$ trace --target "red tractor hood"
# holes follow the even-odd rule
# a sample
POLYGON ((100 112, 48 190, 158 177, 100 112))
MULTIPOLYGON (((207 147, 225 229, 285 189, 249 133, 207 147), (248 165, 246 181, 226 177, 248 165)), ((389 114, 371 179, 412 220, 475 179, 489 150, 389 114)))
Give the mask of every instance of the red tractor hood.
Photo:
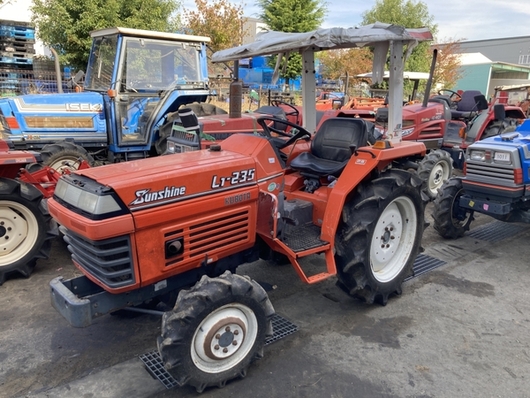
POLYGON ((249 136, 244 138, 244 145, 234 147, 237 151, 226 149, 218 151, 204 150, 164 156, 103 166, 77 171, 76 174, 85 176, 113 189, 127 206, 132 210, 193 198, 217 192, 226 191, 256 184, 259 176, 270 172, 261 167, 254 154, 268 148, 272 151, 267 141, 257 137, 249 136))

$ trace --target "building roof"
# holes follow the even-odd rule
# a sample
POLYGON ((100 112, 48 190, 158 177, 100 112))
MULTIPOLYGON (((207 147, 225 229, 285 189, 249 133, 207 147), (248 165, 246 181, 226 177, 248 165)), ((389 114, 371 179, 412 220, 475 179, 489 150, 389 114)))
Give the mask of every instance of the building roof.
POLYGON ((477 53, 465 53, 459 54, 460 64, 463 65, 470 65, 485 64, 492 63, 493 61, 485 56, 481 53, 475 52, 477 53))

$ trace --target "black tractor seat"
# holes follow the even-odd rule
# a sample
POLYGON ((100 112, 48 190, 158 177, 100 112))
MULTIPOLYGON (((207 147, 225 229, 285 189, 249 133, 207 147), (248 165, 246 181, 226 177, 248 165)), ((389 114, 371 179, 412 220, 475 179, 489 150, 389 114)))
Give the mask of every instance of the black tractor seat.
POLYGON ((309 176, 315 178, 330 176, 338 177, 348 162, 352 155, 352 151, 357 148, 368 145, 368 126, 365 120, 358 118, 346 118, 336 117, 325 120, 315 134, 311 144, 311 151, 302 153, 292 160, 290 164, 291 168, 295 169, 300 171, 302 175, 309 176))
POLYGON ((475 97, 482 95, 481 91, 475 90, 466 90, 461 94, 461 99, 458 103, 456 110, 452 110, 451 113, 453 119, 469 119, 472 117, 473 113, 477 111, 477 101, 475 97))

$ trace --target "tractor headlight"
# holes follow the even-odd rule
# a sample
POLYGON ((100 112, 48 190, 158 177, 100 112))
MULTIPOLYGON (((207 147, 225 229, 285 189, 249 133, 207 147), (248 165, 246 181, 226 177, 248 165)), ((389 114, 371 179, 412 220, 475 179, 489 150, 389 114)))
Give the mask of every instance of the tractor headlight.
POLYGON ((470 152, 470 160, 481 161, 485 161, 485 151, 473 150, 470 152))
MULTIPOLYGON (((91 184, 92 191, 84 189, 85 185, 81 184, 78 185, 69 183, 65 177, 59 180, 55 189, 54 196, 62 201, 72 207, 90 215, 94 218, 111 213, 122 212, 123 209, 112 194, 102 191, 98 192, 92 188, 98 183, 91 184)), ((105 188, 101 184, 100 187, 105 188)))
POLYGON ((176 152, 176 148, 175 143, 169 140, 167 142, 167 152, 168 154, 172 154, 176 152))

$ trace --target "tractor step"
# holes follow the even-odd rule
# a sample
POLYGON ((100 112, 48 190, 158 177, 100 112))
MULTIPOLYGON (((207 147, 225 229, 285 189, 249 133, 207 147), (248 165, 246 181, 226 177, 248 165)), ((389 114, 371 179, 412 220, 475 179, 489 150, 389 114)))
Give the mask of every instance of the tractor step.
POLYGON ((321 228, 313 224, 309 223, 304 225, 299 226, 290 230, 282 240, 283 243, 296 253, 319 247, 328 245, 328 242, 325 242, 320 239, 321 232, 321 228))
MULTIPOLYGON (((164 367, 159 354, 156 349, 144 354, 140 355, 139 359, 143 362, 146 369, 151 375, 153 377, 157 379, 168 389, 179 386, 178 382, 171 376, 164 367)), ((298 326, 277 314, 272 317, 272 322, 274 334, 265 340, 265 346, 277 341, 292 334, 298 330, 298 326)))

